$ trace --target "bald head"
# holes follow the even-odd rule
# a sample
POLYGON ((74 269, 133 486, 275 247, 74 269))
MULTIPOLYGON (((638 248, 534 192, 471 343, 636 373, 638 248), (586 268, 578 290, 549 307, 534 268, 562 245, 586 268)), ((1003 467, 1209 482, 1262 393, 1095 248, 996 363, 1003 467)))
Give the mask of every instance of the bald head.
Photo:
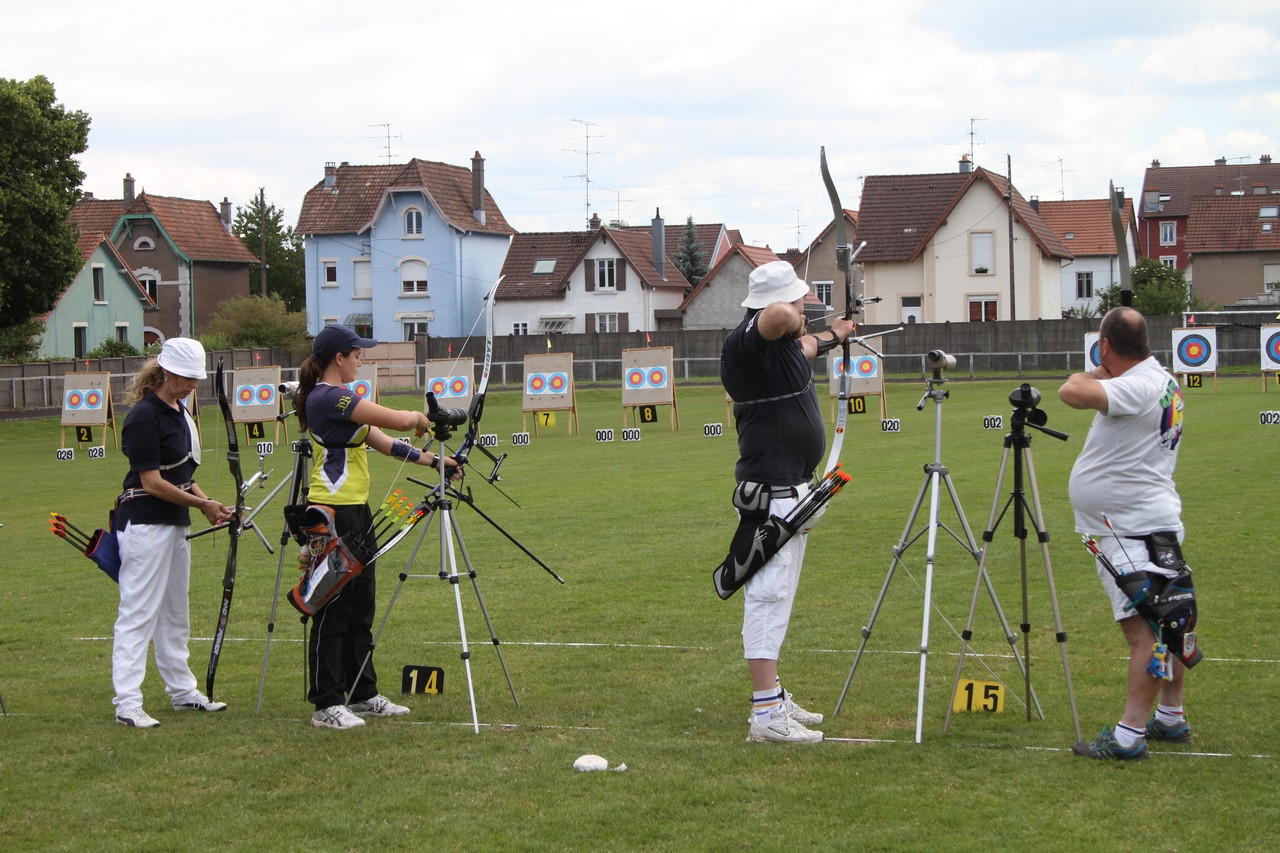
POLYGON ((1141 361, 1149 357, 1151 353, 1146 321, 1142 314, 1130 307, 1116 307, 1107 312, 1100 324, 1099 337, 1107 340, 1112 351, 1118 356, 1126 360, 1141 361))

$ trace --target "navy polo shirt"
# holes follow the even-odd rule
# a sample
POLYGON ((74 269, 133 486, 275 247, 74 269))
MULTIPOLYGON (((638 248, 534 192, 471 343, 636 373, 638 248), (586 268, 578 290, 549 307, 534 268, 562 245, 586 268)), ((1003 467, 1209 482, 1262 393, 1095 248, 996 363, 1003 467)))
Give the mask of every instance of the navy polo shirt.
MULTIPOLYGON (((197 464, 190 456, 192 439, 183 410, 172 408, 151 391, 145 391, 142 400, 127 414, 122 431, 122 448, 131 465, 123 481, 122 489, 141 488, 140 472, 159 469, 188 458, 175 467, 160 471, 162 478, 178 487, 193 480, 197 464)), ((190 525, 190 508, 147 495, 122 502, 117 509, 116 530, 123 530, 130 521, 146 524, 190 525)))

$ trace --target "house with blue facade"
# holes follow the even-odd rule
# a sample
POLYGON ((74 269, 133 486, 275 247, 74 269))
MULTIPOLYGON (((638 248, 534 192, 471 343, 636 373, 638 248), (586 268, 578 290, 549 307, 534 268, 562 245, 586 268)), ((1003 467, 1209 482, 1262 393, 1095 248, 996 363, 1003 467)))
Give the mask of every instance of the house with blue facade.
POLYGON ((406 164, 368 165, 326 164, 324 178, 305 194, 296 231, 304 240, 307 315, 312 335, 325 325, 341 323, 364 335, 387 341, 413 341, 418 334, 464 337, 483 310, 483 297, 499 276, 514 231, 484 186, 484 161, 476 151, 469 168, 415 159, 406 164))
POLYGON ((52 309, 42 317, 45 327, 37 354, 44 359, 81 359, 109 339, 127 342, 140 351, 144 348, 144 314, 157 311, 156 304, 141 281, 137 278, 105 232, 80 232, 78 245, 83 263, 79 271, 60 293, 52 309))

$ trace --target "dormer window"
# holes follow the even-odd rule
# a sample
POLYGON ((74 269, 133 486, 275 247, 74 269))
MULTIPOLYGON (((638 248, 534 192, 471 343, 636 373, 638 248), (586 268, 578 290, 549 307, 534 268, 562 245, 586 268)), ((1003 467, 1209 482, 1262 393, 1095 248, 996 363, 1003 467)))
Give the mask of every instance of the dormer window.
POLYGON ((135 239, 133 246, 134 251, 152 251, 155 247, 154 240, 149 237, 142 236, 135 239))
POLYGON ((421 210, 416 208, 410 208, 404 212, 404 237, 421 237, 423 228, 423 215, 421 210))
POLYGON ((549 275, 554 272, 556 265, 556 258, 545 258, 536 260, 532 271, 534 275, 549 275))

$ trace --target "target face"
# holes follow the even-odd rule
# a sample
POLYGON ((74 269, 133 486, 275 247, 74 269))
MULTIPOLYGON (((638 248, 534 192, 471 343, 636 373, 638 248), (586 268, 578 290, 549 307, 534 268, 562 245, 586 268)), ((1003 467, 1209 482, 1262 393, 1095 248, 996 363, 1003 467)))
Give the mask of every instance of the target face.
POLYGON ((852 367, 852 376, 865 379, 875 377, 879 371, 879 364, 876 358, 869 356, 863 356, 853 360, 852 367))
POLYGON ((262 385, 257 387, 256 392, 256 402, 260 405, 267 405, 275 402, 276 388, 274 385, 262 385))
POLYGON ((437 397, 443 396, 448 386, 445 377, 435 377, 430 380, 428 384, 428 390, 437 397))
POLYGON ((541 394, 547 392, 547 377, 543 374, 539 373, 535 373, 529 375, 526 381, 526 392, 532 394, 541 394))
POLYGON ((656 388, 662 388, 666 386, 668 377, 666 368, 659 366, 648 369, 648 381, 649 387, 656 388))
POLYGON ((635 390, 644 389, 646 381, 646 376, 644 368, 633 368, 626 373, 626 384, 628 389, 635 390))
POLYGON ((64 407, 69 409, 76 410, 82 408, 85 404, 85 395, 83 391, 77 389, 73 389, 66 392, 64 403, 64 407))
POLYGON ((557 372, 550 375, 547 379, 549 387, 552 393, 562 393, 568 388, 568 378, 566 374, 557 372))
POLYGON ((1263 328, 1261 335, 1263 340, 1262 349, 1263 369, 1274 370, 1280 369, 1280 329, 1273 327, 1263 328))
POLYGON ((463 396, 469 394, 469 382, 465 377, 457 376, 451 379, 449 385, 450 393, 455 396, 463 396))
POLYGON ((1198 334, 1184 336, 1178 345, 1178 358, 1186 365, 1192 367, 1199 367, 1205 365, 1209 360, 1214 349, 1206 337, 1198 334))
POLYGON ((367 380, 356 380, 348 385, 348 387, 356 397, 362 400, 369 398, 372 393, 372 384, 367 380))
POLYGON ((256 388, 251 385, 243 385, 237 387, 236 394, 237 399, 241 405, 250 405, 254 404, 256 396, 256 388))

